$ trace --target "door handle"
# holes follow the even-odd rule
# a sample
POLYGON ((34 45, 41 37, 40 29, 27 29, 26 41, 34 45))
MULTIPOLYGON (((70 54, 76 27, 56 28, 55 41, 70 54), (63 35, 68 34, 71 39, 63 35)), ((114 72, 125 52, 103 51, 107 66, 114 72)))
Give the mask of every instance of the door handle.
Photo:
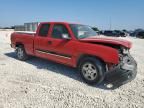
POLYGON ((51 45, 52 43, 52 41, 48 41, 48 44, 51 45))

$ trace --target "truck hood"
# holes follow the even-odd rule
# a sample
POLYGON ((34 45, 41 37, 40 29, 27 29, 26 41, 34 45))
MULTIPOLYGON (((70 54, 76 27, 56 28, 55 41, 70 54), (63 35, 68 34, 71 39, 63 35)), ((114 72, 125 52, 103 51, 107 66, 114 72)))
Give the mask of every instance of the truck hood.
POLYGON ((132 43, 129 41, 121 39, 118 39, 110 37, 104 37, 92 36, 92 37, 81 39, 79 39, 80 41, 85 42, 96 43, 101 44, 105 44, 116 45, 120 45, 130 49, 132 47, 132 43))

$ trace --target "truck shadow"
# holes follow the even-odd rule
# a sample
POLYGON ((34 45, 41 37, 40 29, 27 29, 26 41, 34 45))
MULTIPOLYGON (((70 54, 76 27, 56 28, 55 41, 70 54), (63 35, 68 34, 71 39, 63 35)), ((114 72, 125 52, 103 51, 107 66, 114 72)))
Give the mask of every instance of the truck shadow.
MULTIPOLYGON (((40 58, 35 57, 31 57, 29 60, 25 61, 24 62, 28 63, 34 66, 36 66, 37 69, 43 69, 48 70, 52 72, 58 73, 59 74, 64 75, 75 80, 80 81, 78 82, 82 82, 84 83, 79 74, 77 70, 77 69, 72 68, 64 65, 60 64, 47 60, 40 58)), ((113 88, 112 89, 108 88, 105 86, 106 82, 104 80, 102 84, 101 82, 101 84, 96 86, 97 85, 87 85, 90 86, 95 87, 106 90, 113 90, 113 88)), ((5 53, 6 56, 13 58, 17 60, 18 60, 16 56, 15 52, 11 52, 9 53, 5 53)), ((114 88, 115 90, 116 88, 116 87, 114 88)))

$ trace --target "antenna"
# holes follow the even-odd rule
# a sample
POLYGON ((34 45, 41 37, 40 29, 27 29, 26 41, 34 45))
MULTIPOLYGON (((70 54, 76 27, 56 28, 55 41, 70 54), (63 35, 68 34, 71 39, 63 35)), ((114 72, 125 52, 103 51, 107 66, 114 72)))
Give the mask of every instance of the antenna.
POLYGON ((110 26, 109 24, 110 29, 109 27, 110 31, 112 29, 112 25, 111 16, 109 19, 109 22, 110 26))

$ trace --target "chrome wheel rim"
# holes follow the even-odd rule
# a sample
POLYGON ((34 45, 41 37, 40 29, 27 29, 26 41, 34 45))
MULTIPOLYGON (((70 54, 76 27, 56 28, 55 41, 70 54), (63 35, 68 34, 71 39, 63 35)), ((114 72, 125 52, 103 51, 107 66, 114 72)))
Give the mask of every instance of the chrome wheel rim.
POLYGON ((20 48, 18 48, 17 51, 17 55, 19 59, 22 59, 24 51, 23 53, 23 50, 20 48))
POLYGON ((82 72, 84 77, 88 80, 95 80, 97 77, 97 70, 95 66, 91 63, 85 63, 82 67, 82 72))

